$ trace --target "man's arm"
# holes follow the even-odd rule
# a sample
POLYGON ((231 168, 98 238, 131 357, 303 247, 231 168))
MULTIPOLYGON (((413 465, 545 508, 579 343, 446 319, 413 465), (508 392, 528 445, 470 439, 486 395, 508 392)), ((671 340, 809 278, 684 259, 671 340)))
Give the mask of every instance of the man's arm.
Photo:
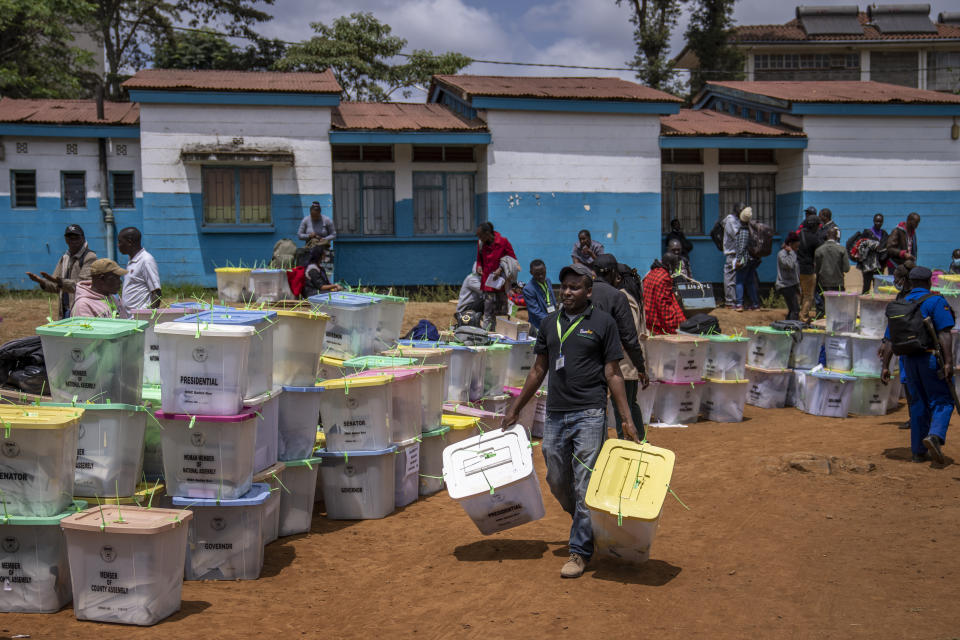
POLYGON ((539 324, 546 315, 546 308, 542 305, 537 292, 538 286, 532 280, 523 286, 523 295, 529 317, 532 323, 536 318, 536 325, 539 329, 539 324))
POLYGON ((818 249, 814 254, 814 273, 819 276, 821 270, 822 260, 822 256, 823 252, 818 249))
MULTIPOLYGON (((850 271, 850 266, 849 255, 845 248, 842 252, 843 260, 843 272, 846 273, 850 271)), ((844 245, 840 245, 842 249, 844 245)))
POLYGON ((954 368, 953 353, 953 340, 951 331, 948 329, 938 333, 938 337, 943 354, 944 364, 944 373, 947 378, 953 375, 954 368))
POLYGON ((636 330, 626 297, 618 292, 611 310, 617 325, 620 341, 625 351, 639 373, 646 377, 644 357, 638 339, 636 330))
POLYGON ((624 381, 618 360, 605 363, 604 372, 608 387, 615 402, 621 417, 623 433, 632 441, 639 443, 640 439, 636 427, 633 422, 626 394, 624 381))
MULTIPOLYGON (((519 413, 540 387, 546 375, 548 366, 548 356, 544 353, 539 353, 526 379, 520 395, 512 403, 501 422, 500 427, 505 428, 511 426, 517 422, 519 418, 519 413)), ((529 428, 533 425, 524 425, 529 428)), ((622 388, 622 375, 621 377, 621 390, 622 388)), ((619 371, 619 364, 616 369, 619 371)))
POLYGON ((880 357, 882 365, 881 377, 881 381, 883 384, 887 384, 891 377, 891 373, 889 369, 890 362, 892 355, 892 345, 888 339, 884 339, 881 345, 880 352, 880 357))

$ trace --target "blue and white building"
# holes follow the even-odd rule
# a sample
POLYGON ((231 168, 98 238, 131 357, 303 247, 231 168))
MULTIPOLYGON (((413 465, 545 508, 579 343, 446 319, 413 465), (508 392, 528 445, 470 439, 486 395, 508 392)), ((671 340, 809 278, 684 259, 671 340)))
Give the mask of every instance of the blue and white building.
MULTIPOLYGON (((694 243, 693 274, 706 281, 719 280, 720 256, 706 235, 716 219, 740 199, 752 204, 756 217, 774 226, 779 237, 797 225, 804 206, 830 207, 845 234, 868 225, 873 212, 884 212, 891 227, 912 210, 921 214, 921 262, 942 267, 960 240, 960 143, 956 126, 960 96, 869 82, 735 82, 710 84, 689 110, 676 97, 616 78, 434 77, 426 104, 364 104, 343 102, 333 74, 144 70, 125 83, 133 103, 108 103, 100 119, 93 101, 0 101, 0 215, 6 219, 0 285, 18 289, 32 286, 24 271, 50 270, 63 249, 62 231, 69 222, 83 225, 92 249, 105 256, 117 230, 130 224, 143 230, 145 246, 157 257, 164 281, 215 284, 214 267, 268 261, 276 240, 294 237, 300 220, 315 200, 337 221, 336 275, 347 282, 383 285, 458 283, 475 260, 475 224, 488 219, 512 242, 522 265, 541 257, 552 273, 568 262, 578 229, 587 228, 618 258, 644 271, 662 250, 662 235, 670 218, 679 217, 694 243)), ((764 282, 776 276, 772 259, 760 267, 764 282)))

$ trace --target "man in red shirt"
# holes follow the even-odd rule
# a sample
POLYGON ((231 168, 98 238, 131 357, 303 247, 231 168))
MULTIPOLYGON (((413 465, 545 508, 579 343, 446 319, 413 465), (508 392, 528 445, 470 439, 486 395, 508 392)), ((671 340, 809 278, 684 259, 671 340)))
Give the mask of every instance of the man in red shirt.
POLYGON ((489 222, 483 222, 477 227, 476 234, 478 241, 477 261, 484 301, 484 305, 482 325, 484 329, 492 330, 495 324, 496 315, 505 315, 507 310, 507 295, 505 287, 509 284, 502 277, 503 271, 500 264, 501 258, 508 256, 517 259, 514 251, 509 241, 494 230, 493 224, 489 222), (501 282, 487 282, 490 278, 504 280, 501 282), (499 283, 499 287, 489 285, 499 283))
POLYGON ((644 312, 647 328, 652 335, 675 334, 679 326, 686 318, 684 313, 677 300, 673 290, 672 274, 677 272, 679 265, 679 257, 675 254, 667 252, 660 260, 654 262, 649 273, 643 278, 644 306, 644 312))

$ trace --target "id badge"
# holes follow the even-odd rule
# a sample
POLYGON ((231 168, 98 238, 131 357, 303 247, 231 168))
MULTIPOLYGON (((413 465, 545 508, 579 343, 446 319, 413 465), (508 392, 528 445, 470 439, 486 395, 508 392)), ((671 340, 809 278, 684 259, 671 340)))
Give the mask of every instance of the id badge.
POLYGON ((563 369, 565 362, 565 360, 564 355, 560 354, 557 358, 555 362, 555 370, 559 371, 559 370, 563 369))
POLYGON ((549 305, 546 307, 547 313, 551 313, 555 312, 556 308, 555 305, 549 305))

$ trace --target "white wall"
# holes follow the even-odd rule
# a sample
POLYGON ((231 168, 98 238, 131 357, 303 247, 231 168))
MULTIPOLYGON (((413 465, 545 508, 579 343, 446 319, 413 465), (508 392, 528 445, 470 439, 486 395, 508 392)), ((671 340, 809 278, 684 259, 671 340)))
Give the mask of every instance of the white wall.
POLYGON ((611 193, 660 193, 659 115, 600 114, 511 111, 490 110, 483 115, 492 133, 492 142, 487 151, 487 189, 491 192, 537 192, 548 191, 578 193, 606 192, 611 193))
POLYGON ((141 109, 141 145, 143 149, 143 189, 152 193, 200 193, 201 168, 199 164, 184 165, 180 160, 182 147, 203 144, 230 145, 234 137, 242 137, 246 148, 283 149, 293 151, 296 166, 273 166, 273 194, 328 194, 332 192, 331 158, 328 136, 331 108, 325 107, 142 104, 141 109))
POLYGON ((951 140, 950 130, 953 120, 948 117, 808 116, 803 116, 803 127, 809 139, 804 170, 803 189, 807 191, 932 191, 960 189, 960 141, 951 140))

